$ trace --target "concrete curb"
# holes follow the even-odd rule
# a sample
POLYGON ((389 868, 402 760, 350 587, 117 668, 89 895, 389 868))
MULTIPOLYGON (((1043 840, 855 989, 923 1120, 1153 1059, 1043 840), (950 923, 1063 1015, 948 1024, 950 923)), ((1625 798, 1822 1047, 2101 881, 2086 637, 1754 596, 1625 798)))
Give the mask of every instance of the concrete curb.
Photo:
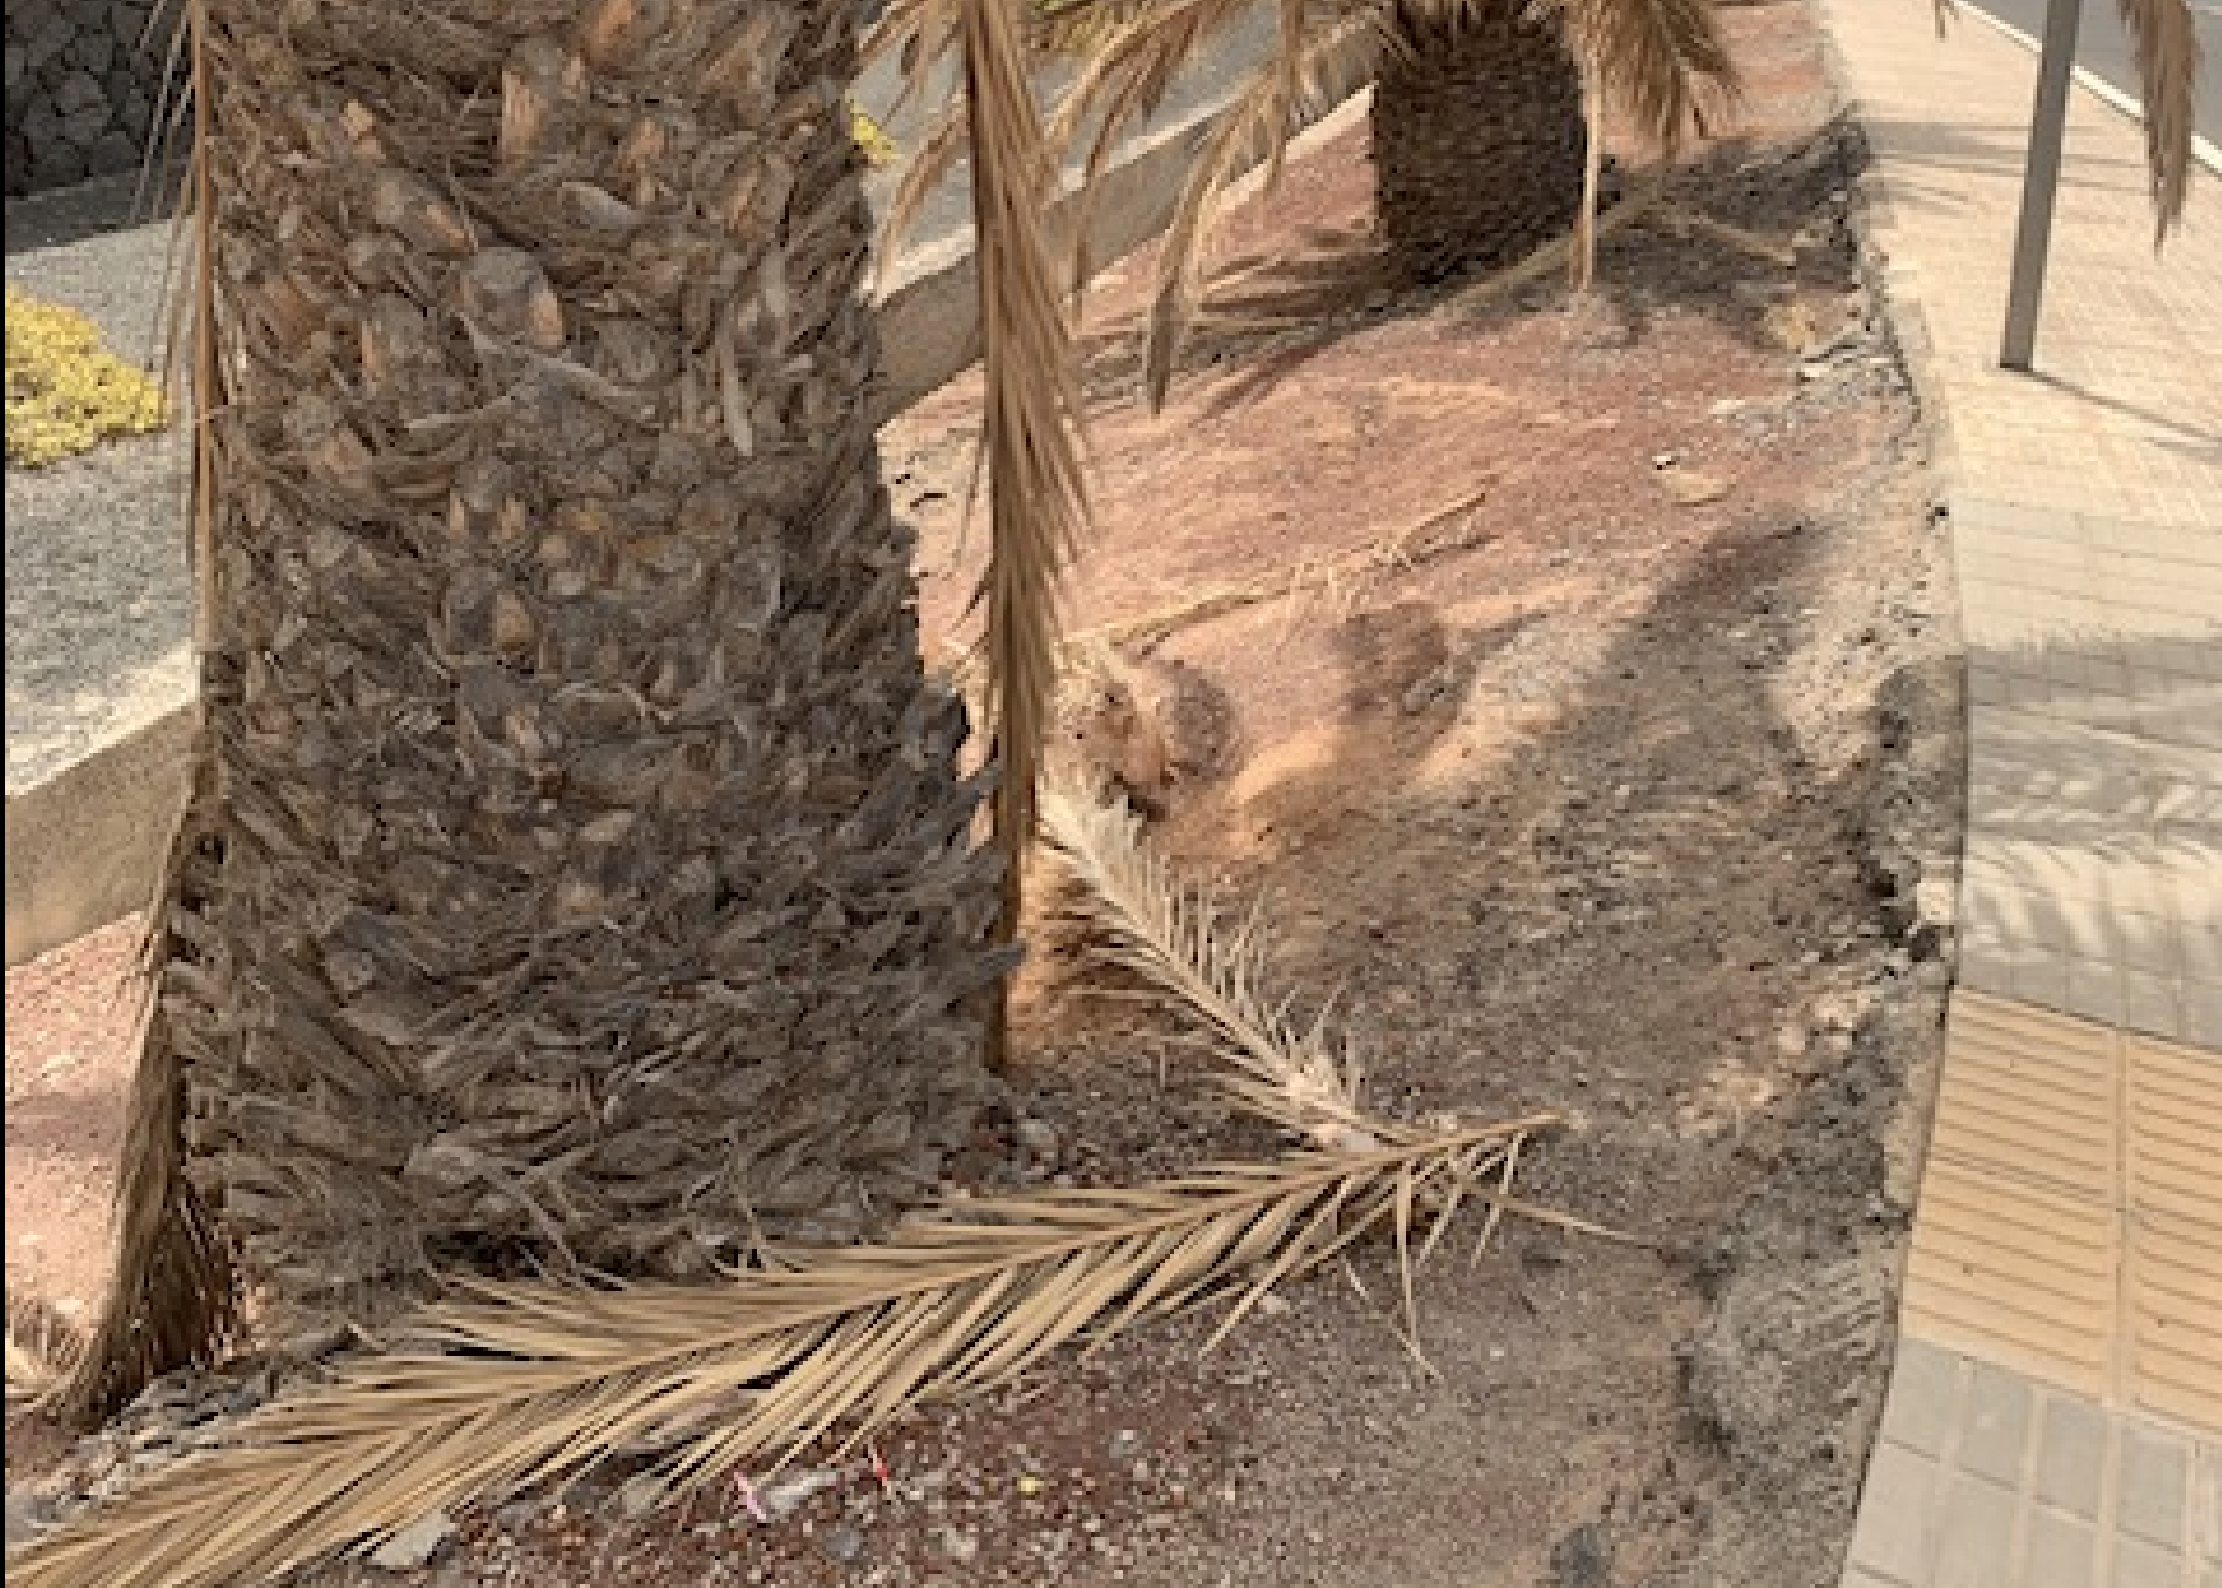
MULTIPOLYGON (((2145 111, 2140 101, 2080 66, 2072 68, 2076 84, 2124 116, 2142 125, 2145 111)), ((1969 5, 1963 8, 1977 20, 2010 39, 2032 54, 2042 56, 2042 42, 2018 27, 1975 6, 1969 5)), ((2222 176, 2222 150, 2209 140, 2195 133, 2192 138, 2192 152, 2195 161, 2217 176, 2222 176)))
MULTIPOLYGON (((148 904, 156 886, 183 784, 195 708, 190 702, 107 742, 54 776, 6 798, 5 962, 12 967, 148 904)), ((880 292, 882 369, 876 408, 883 423, 970 366, 979 357, 978 284, 968 229, 906 257, 880 292)), ((1100 183, 1091 213, 1090 256, 1103 269, 1162 231, 1169 222, 1187 173, 1225 106, 1209 105, 1129 144, 1100 183)), ((1052 213, 1053 236, 1071 226, 1075 200, 1069 192, 1052 213)))
POLYGON ((114 738, 51 777, 5 800, 5 954, 10 967, 147 905, 160 875, 175 816, 183 798, 197 710, 189 703, 114 738))

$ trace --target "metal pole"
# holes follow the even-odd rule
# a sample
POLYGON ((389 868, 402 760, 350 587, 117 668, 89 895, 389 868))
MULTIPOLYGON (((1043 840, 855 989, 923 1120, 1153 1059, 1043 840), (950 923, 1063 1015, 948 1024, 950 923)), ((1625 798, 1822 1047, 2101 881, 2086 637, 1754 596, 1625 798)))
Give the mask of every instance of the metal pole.
POLYGON ((2030 370, 2042 296, 2060 166, 2070 83, 2077 41, 2081 0, 2049 0, 2024 178, 2000 364, 2009 370, 2030 370))

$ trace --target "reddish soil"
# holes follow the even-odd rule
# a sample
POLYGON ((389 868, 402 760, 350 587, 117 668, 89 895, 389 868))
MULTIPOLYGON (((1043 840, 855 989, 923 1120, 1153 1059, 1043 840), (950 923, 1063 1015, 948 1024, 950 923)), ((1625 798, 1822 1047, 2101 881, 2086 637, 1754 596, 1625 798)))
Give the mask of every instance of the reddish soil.
POLYGON ((133 973, 141 926, 135 917, 90 934, 55 953, 8 972, 6 995, 6 1281, 9 1297, 36 1296, 66 1315, 91 1309, 99 1300, 107 1265, 106 1213, 130 1067, 137 998, 133 973))
MULTIPOLYGON (((1799 1588, 1832 1581, 1863 1459, 1881 1325, 1826 1359, 1828 1399, 1786 1391, 1770 1454, 1799 1475, 1770 1511, 1770 1554, 1724 1544, 1751 1507, 1735 1430, 1684 1382, 1722 1276, 1742 1261, 1738 1219, 1791 1164, 1810 1182, 1785 1217, 1805 1260, 1839 1263, 1886 1297, 1903 1217, 1883 1193, 1881 1142, 1898 1103, 1862 1013, 1917 983, 1870 886, 1869 817, 1889 750, 1877 719, 1891 677, 1950 649, 1949 596, 1925 513, 1912 413, 1844 238, 1849 166, 1834 142, 1810 19, 1800 5, 1724 13, 1748 72, 1740 143, 1710 149, 1675 203, 1734 226, 1743 242, 1666 217, 1615 232, 1600 256, 1599 288, 1573 304, 1554 278, 1509 297, 1391 293, 1369 242, 1361 125, 1293 162, 1278 199, 1243 211, 1226 252, 1260 265, 1197 338, 1163 417, 1133 402, 1134 318, 1147 259, 1113 276, 1092 312, 1096 545, 1072 590, 1076 631, 1182 606, 1202 592, 1265 580, 1269 596, 1117 659, 1166 754, 1128 778, 1163 811, 1154 832, 1196 880, 1268 900, 1274 969, 1304 1003, 1329 997, 1363 1043, 1378 1107, 1504 1117, 1546 1106, 1566 1113, 1523 1175, 1524 1194, 1635 1236, 1638 1244, 1570 1238, 1516 1222, 1479 1258, 1438 1259, 1419 1291, 1427 1368, 1399 1344, 1380 1304, 1394 1281, 1380 1253, 1290 1289, 1208 1357, 1198 1319, 1131 1339, 1007 1402, 929 1412, 886 1444, 887 1483, 857 1472, 771 1528, 724 1487, 682 1512, 633 1519, 602 1488, 463 1517, 456 1543, 401 1579, 348 1565, 316 1580, 636 1585, 1073 1583, 1799 1588), (1402 562, 1338 572, 1337 557, 1425 525, 1402 562)), ((1215 1157, 1257 1155, 1271 1138, 1200 1100, 1176 1013, 1094 996, 1108 985, 1071 929, 1044 923, 1026 983, 1020 1104, 1061 1142, 1055 1170, 1080 1184, 1125 1181, 1215 1157)), ((77 1134, 35 1124, 18 1137, 18 1069, 34 1078, 60 1042, 53 989, 83 986, 102 939, 9 977, 9 1287, 84 1294, 112 1125, 122 1025, 62 1079, 24 1080, 77 1134)), ((898 506, 918 523, 932 644, 950 654, 985 532, 957 527, 977 427, 976 381, 957 381, 888 426, 883 442, 898 506)))

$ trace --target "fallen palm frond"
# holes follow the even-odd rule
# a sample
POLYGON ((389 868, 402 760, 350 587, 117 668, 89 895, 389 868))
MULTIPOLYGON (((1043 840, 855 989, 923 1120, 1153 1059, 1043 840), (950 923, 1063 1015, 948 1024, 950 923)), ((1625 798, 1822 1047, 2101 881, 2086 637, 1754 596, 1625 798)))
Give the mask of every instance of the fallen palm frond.
POLYGON ((83 1333, 52 1308, 36 1300, 10 1297, 5 1306, 5 1408, 9 1417, 47 1401, 72 1370, 84 1351, 83 1333))
MULTIPOLYGON (((1576 240, 1568 234, 1543 245, 1524 258, 1484 278, 1458 287, 1450 300, 1462 309, 1473 310, 1491 299, 1536 282, 1549 273, 1572 263, 1576 240)), ((1655 190, 1627 198, 1598 217, 1590 229, 1589 246, 1593 249, 1607 237, 1646 218, 1660 203, 1662 194, 1655 190)))
POLYGON ((1104 1344, 1133 1325, 1212 1301, 1228 1303, 1213 1344, 1277 1282, 1332 1258, 1372 1231, 1386 1231, 1408 1272, 1465 1199, 1579 1229, 1587 1225, 1516 1201, 1482 1182, 1547 1116, 1425 1135, 1361 1151, 1299 1153, 1274 1163, 1218 1166, 1149 1188, 1044 1193, 967 1203, 958 1222, 910 1224, 888 1245, 779 1254, 791 1265, 713 1286, 645 1285, 594 1291, 552 1283, 469 1285, 467 1300, 424 1310, 405 1330, 418 1345, 341 1366, 329 1384, 241 1421, 234 1447, 189 1458, 109 1508, 49 1533, 10 1561, 10 1588, 243 1588, 347 1548, 372 1545, 429 1513, 575 1475, 674 1426, 696 1426, 660 1467, 674 1498, 743 1469, 775 1468, 829 1438, 848 1450, 908 1408, 1005 1385, 1068 1343, 1104 1344))
MULTIPOLYGON (((984 376, 982 448, 992 495, 990 563, 974 601, 986 604, 986 705, 997 772, 993 830, 1005 866, 998 940, 1014 940, 1023 899, 1023 865, 1035 833, 1039 772, 1056 690, 1060 582, 1087 528, 1088 510, 1078 439, 1083 404, 1075 350, 1042 227, 1056 185, 1012 9, 1004 0, 964 0, 960 18, 971 163, 984 376)), ((1006 1045, 1006 994, 992 1008, 988 1054, 1000 1069, 1006 1045)))
MULTIPOLYGON (((1297 566, 1289 572, 1209 589, 1170 605, 1081 631, 1061 640, 1058 650, 1061 675, 1107 648, 1153 645, 1200 623, 1266 603, 1342 591, 1346 604, 1359 600, 1368 580, 1409 572, 1424 564, 1487 544, 1495 535, 1464 517, 1488 496, 1486 487, 1468 492, 1410 524, 1369 539, 1333 557, 1297 566)), ((981 662, 977 647, 958 647, 950 675, 962 685, 976 679, 981 662)))
POLYGON ((1794 268, 1796 261, 1795 251, 1789 246, 1685 206, 1669 204, 1662 207, 1653 220, 1659 228, 1678 235, 1700 234, 1755 259, 1785 269, 1794 268))
POLYGON ((1105 804, 1073 790, 1052 787, 1043 797, 1043 830, 1084 888, 1085 909, 1111 934, 1111 957, 1188 1007, 1217 1034, 1237 1073, 1220 1081, 1237 1103, 1331 1151, 1374 1151, 1384 1139, 1410 1141, 1408 1132, 1368 1115, 1362 1104, 1363 1067, 1351 1044, 1330 1032, 1324 1007, 1307 1025, 1290 1021, 1288 999, 1271 1000, 1264 989, 1265 959, 1259 912, 1230 923, 1203 892, 1183 884, 1141 838, 1139 818, 1122 803, 1105 804))

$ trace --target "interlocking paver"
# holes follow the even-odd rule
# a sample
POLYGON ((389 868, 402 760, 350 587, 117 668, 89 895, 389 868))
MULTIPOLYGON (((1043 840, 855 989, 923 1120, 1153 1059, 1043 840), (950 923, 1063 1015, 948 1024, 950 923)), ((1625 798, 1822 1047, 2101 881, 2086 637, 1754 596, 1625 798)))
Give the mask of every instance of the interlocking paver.
MULTIPOLYGON (((2104 1478, 2111 1454, 2112 1424, 2097 1404, 2069 1397, 2050 1396, 2045 1411, 2032 1493, 2044 1510, 2080 1524, 2094 1523, 2100 1518, 2104 1496, 2104 1478)), ((2033 1537, 2032 1556, 2038 1553, 2033 1537)))
POLYGON ((2015 1579, 2015 1527, 2018 1497, 2015 1489, 1963 1473, 1952 1475, 1936 1498, 1935 1547, 1927 1581, 1939 1588, 1999 1588, 2015 1579))
POLYGON ((1947 1439, 1958 1422, 1967 1366, 1964 1357, 1923 1340, 1908 1338, 1900 1343, 1887 1400, 1881 1437, 1934 1460, 1944 1455, 1947 1439))
POLYGON ((1926 1582, 1932 1553, 1932 1515, 1938 1463, 1904 1447, 1885 1441, 1878 1444, 1870 1459, 1856 1533, 1851 1548, 1851 1565, 1896 1584, 1926 1582))
POLYGON ((1924 7, 1820 0, 1874 152, 1869 217, 1900 338, 1934 427, 1957 558, 1971 706, 1968 844, 1963 866, 1959 980, 1903 1298, 1899 1358, 1851 1554, 1846 1587, 2222 1588, 2222 854, 2222 356, 2222 180, 2195 175, 2191 220, 2154 261, 2138 127, 2086 94, 2074 94, 2035 377, 1997 369, 2034 60, 1981 26, 1935 41, 1924 7))
POLYGON ((2184 1542, 2189 1478, 2189 1447, 2186 1439, 2149 1429, 2129 1429, 2124 1434, 2120 1464, 2120 1488, 2117 1515, 2120 1530, 2168 1549, 2179 1549, 2184 1542))
POLYGON ((2088 1522, 2039 1510, 2032 1515, 2027 1537, 2022 1579, 2025 1588, 2093 1588, 2096 1568, 2095 1530, 2088 1522))

